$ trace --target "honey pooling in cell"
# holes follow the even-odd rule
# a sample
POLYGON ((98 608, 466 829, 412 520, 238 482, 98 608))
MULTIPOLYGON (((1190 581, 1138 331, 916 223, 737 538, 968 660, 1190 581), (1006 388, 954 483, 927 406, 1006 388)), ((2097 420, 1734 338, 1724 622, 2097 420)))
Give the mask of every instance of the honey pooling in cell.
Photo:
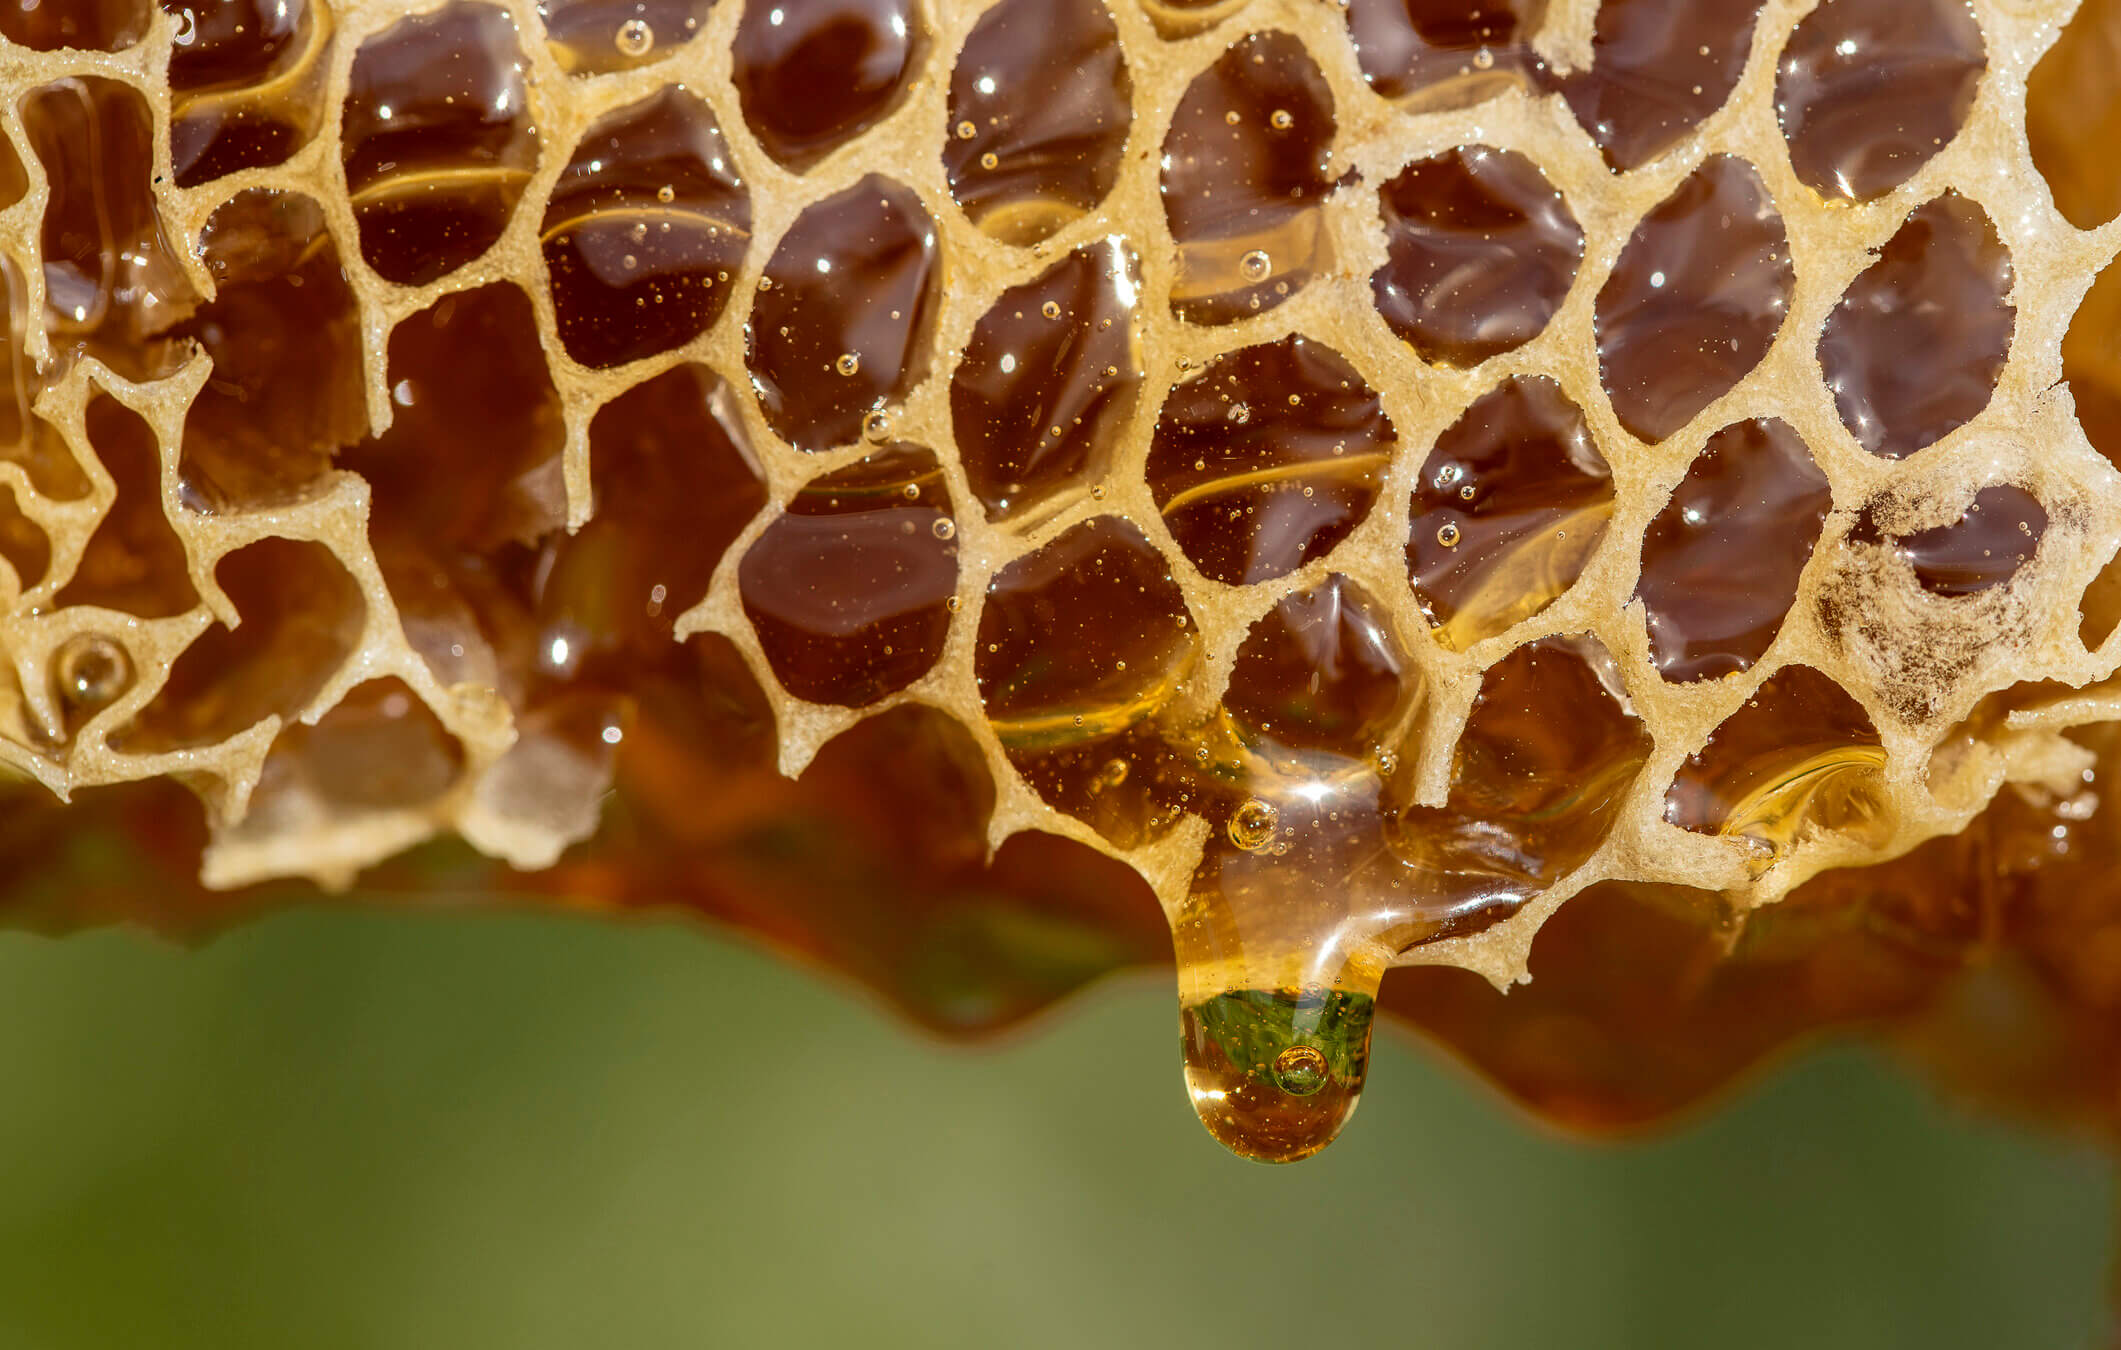
POLYGON ((69 734, 121 696, 133 683, 134 669, 127 649, 101 633, 79 633, 65 640, 54 653, 51 663, 52 690, 69 734))

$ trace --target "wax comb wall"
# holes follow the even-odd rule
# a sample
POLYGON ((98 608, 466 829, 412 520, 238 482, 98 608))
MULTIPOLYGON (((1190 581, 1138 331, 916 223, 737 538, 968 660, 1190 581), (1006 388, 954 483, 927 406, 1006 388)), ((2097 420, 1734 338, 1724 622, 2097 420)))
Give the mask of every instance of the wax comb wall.
MULTIPOLYGON (((1327 1143, 1359 1099, 1376 1001, 1412 1015, 1543 1109, 1586 1125, 1655 1117, 1806 1026, 1914 1009, 1974 952, 2007 953, 2086 1028, 2121 989, 2107 813, 2121 613, 2121 293, 2111 79, 2121 4, 2064 0, 1552 0, 1472 9, 1422 0, 296 0, 0 2, 0 249, 10 390, 0 442, 0 861, 12 916, 54 928, 127 914, 189 932, 264 902, 271 880, 493 888, 606 909, 678 903, 850 969, 938 1027, 997 1026, 1110 967, 1176 953, 1189 1086, 1209 1130, 1247 1156, 1291 1160, 1327 1143), (204 886, 55 885, 68 832, 146 853, 204 886), (1580 1050, 1536 1054, 1517 1031, 1567 1014, 1580 1050), (437 884, 427 843, 468 843, 437 884)), ((2112 1064, 2085 1032, 2085 1101, 2112 1064)))

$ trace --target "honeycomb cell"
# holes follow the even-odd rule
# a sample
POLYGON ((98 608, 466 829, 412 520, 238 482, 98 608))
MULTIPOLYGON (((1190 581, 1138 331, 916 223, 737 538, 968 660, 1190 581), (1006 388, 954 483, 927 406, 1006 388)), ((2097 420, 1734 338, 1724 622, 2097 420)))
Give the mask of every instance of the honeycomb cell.
POLYGON ((1512 88, 1532 87, 1546 67, 1530 43, 1545 21, 1548 0, 1502 0, 1470 6, 1462 0, 1350 0, 1345 7, 1350 36, 1365 80, 1383 97, 1400 102, 1412 111, 1427 111, 1471 104, 1512 88))
POLYGON ((1761 848, 1761 862, 1773 861, 1818 834, 1835 835, 1876 847, 1892 835, 1892 810, 1881 775, 1885 757, 1877 731, 1863 708, 1828 677, 1807 666, 1789 666, 1777 672, 1682 765, 1665 799, 1665 816, 1674 824, 1701 833, 1744 837, 1761 848))
POLYGON ((1847 538, 1851 544, 1887 544, 1909 564, 1919 584, 1931 594, 1947 598, 1971 595, 2007 584, 2035 553, 2049 521, 2048 514, 2036 497, 2013 484, 1987 486, 1976 493, 1959 520, 1945 525, 1897 535, 1883 529, 1875 511, 1861 513, 1847 538))
POLYGON ((1685 682, 1744 671, 1758 661, 1779 631, 1832 504, 1830 486, 1797 433, 1780 419, 1755 419, 1725 428, 1710 439, 1645 533, 1637 595, 1644 603, 1651 659, 1668 680, 1685 682))
POLYGON ((751 237, 751 202, 709 107, 697 97, 673 86, 602 118, 588 130, 554 186, 540 232, 560 338, 569 355, 587 367, 608 368, 673 349, 706 331, 726 306, 751 237))
POLYGON ((40 4, 33 0, 13 0, 0 6, 0 37, 40 52, 69 48, 116 52, 137 44, 146 34, 154 8, 149 0, 57 0, 40 4))
POLYGON ((2035 167, 2046 181, 2059 212, 2079 229, 2094 229, 2121 214, 2121 163, 2110 151, 2121 137, 2121 101, 2113 98, 2113 73, 2121 64, 2121 0, 2085 0, 2031 73, 2025 95, 2026 133, 2035 167))
POLYGON ((1897 460, 1923 449, 1978 415, 1988 404, 2006 360, 2015 324, 2015 312, 2006 299, 2013 282, 2010 256, 1980 205, 1949 191, 1912 212, 1902 227, 1879 251, 1878 260, 1855 279, 1825 323, 1817 354, 1844 423, 1867 451, 1897 460))
POLYGON ((357 647, 367 608, 358 585, 326 545, 306 541, 270 537, 227 555, 215 567, 215 580, 236 608, 240 623, 232 628, 217 624, 198 637, 171 666, 167 680, 131 723, 111 735, 110 745, 122 753, 147 754, 219 744, 269 716, 291 718, 311 702, 357 647))
POLYGON ((459 0, 437 11, 406 18, 366 40, 356 55, 342 121, 342 156, 364 258, 380 276, 403 285, 424 285, 482 256, 503 233, 538 161, 538 142, 526 101, 524 62, 513 21, 502 8, 459 0))
POLYGON ((1330 176, 1330 153, 1336 127, 1330 86, 1300 41, 1286 32, 1271 30, 1246 35, 1190 83, 1175 113, 1163 146, 1161 193, 1169 227, 1180 251, 1171 304, 1178 317, 1202 324, 1223 324, 1275 306, 1334 260, 1318 205, 1343 180, 1330 176))
POLYGON ((2108 266, 2098 275, 2071 320, 2062 342, 2062 373, 2073 398, 2077 418, 2093 448, 2113 463, 2121 464, 2121 267, 2108 266))
POLYGON ((1528 342, 1544 330, 1568 292, 1583 254, 1583 232, 1558 193, 1530 160, 1514 152, 1480 145, 1455 148, 1412 164, 1383 186, 1379 196, 1388 260, 1370 278, 1377 307, 1389 325, 1426 360, 1465 367, 1528 342))
POLYGON ((1784 51, 1777 77, 1776 108, 1798 178, 1823 195, 1865 201, 1904 183, 1957 135, 1972 107, 1987 57, 1981 31, 1965 0, 1829 0, 1799 22, 1784 51))
POLYGON ((1597 9, 1590 67, 1558 82, 1564 98, 1612 167, 1621 171, 1644 165, 1684 138, 1726 102, 1744 67, 1762 0, 1725 0, 1709 5, 1693 0, 1604 0, 1597 9))
POLYGON ((107 396, 98 396, 87 406, 86 428, 91 448, 114 484, 115 500, 87 542, 76 571, 54 599, 57 606, 96 605, 151 619, 170 617, 191 611, 200 601, 189 577, 185 550, 163 509, 160 451, 153 431, 139 415, 107 396))
POLYGON ((1421 469, 1412 497, 1408 568, 1418 600, 1443 646, 1460 651, 1536 613, 1573 585, 1604 535, 1614 501, 1611 473, 1580 410, 1554 382, 1543 377, 1513 376, 1476 402, 1440 436, 1421 469))
POLYGON ((56 344, 81 343, 127 378, 147 379, 167 372, 173 356, 156 338, 197 300, 160 221, 145 168, 154 158, 154 129, 147 101, 129 85, 95 76, 61 79, 32 92, 22 101, 20 114, 33 151, 42 162, 52 192, 42 220, 41 251, 46 294, 45 324, 56 344))
POLYGON ((18 463, 39 495, 60 500, 78 499, 89 493, 91 484, 57 430, 31 409, 42 384, 25 348, 30 316, 24 280, 10 259, 0 256, 0 291, 4 291, 5 331, 0 333, 0 366, 4 366, 7 383, 0 395, 0 463, 18 463))
POLYGON ((1115 845, 1129 848, 1159 835, 1179 818, 1179 791, 1163 763, 1164 742, 1153 722, 1190 679, 1198 658, 1198 640, 1190 614, 1163 558, 1131 523, 1103 515, 1074 527, 1001 571, 989 587, 979 619, 974 670, 985 713, 1012 764, 1049 804, 1090 824, 1115 845))
POLYGON ((969 35, 951 79, 943 160, 953 196, 982 231, 1012 244, 1027 245, 1044 239, 1102 202, 1116 182, 1131 122, 1131 84, 1115 26, 1100 0, 1005 0, 984 14, 969 35))
POLYGON ((240 170, 282 164, 312 139, 321 127, 333 29, 331 10, 310 0, 220 0, 216 3, 163 1, 178 20, 169 71, 172 100, 170 135, 172 174, 178 187, 192 187, 240 170))
POLYGON ((1005 291, 978 322, 951 382, 953 432, 967 480, 992 521, 1020 519, 1072 489, 1083 490, 1105 472, 1139 398, 1142 375, 1138 323, 1139 259, 1120 237, 1113 236, 1078 248, 1034 280, 1005 291))
POLYGON ((885 117, 914 82, 927 42, 912 0, 778 0, 747 6, 733 39, 733 77, 746 123, 763 148, 783 165, 800 170, 885 117))
POLYGON ((861 707, 897 692, 925 674, 940 656, 950 622, 949 602, 956 592, 958 566, 949 495, 934 453, 902 444, 886 448, 805 484, 746 552, 738 574, 740 594, 768 661, 789 693, 812 702, 861 707))
POLYGON ((939 280, 937 230, 912 189, 872 174, 847 189, 807 208, 784 235, 766 267, 747 327, 747 359, 764 415, 775 431, 801 451, 815 451, 855 442, 866 415, 900 401, 924 373, 939 280))
POLYGON ((1594 637, 1549 637, 1520 647, 1487 671, 1453 755, 1450 790, 1443 807, 1402 805, 1388 817, 1387 840, 1413 876, 1420 920, 1396 936, 1400 949, 1481 930, 1507 917, 1590 857, 1603 842, 1652 746, 1650 735, 1629 706, 1614 661, 1594 637))
POLYGON ((1224 703, 1232 715, 1251 733, 1281 746, 1361 757, 1375 752, 1404 714, 1416 682, 1384 608, 1351 579, 1334 573, 1314 587, 1288 595, 1254 625, 1239 650, 1224 703))
POLYGON ((713 0, 539 0, 538 10, 544 24, 548 46, 561 68, 576 76, 592 76, 631 69, 661 60, 694 37, 711 12, 713 0))
POLYGON ((346 451, 339 462, 362 476, 374 493, 374 529, 403 528, 436 546, 460 545, 481 550, 542 534, 564 520, 557 461, 563 439, 556 397, 539 348, 530 303, 518 288, 505 283, 446 296, 393 329, 387 358, 394 420, 385 434, 346 451))
POLYGON ((22 513, 15 487, 0 484, 0 559, 4 559, 14 573, 16 595, 39 584, 47 574, 51 558, 50 541, 42 529, 22 513))
POLYGON ((387 678, 359 684, 312 726, 294 722, 281 729, 267 757, 244 824, 246 834, 262 837, 314 828, 332 818, 360 812, 378 812, 415 808, 441 796, 457 782, 464 764, 464 750, 423 701, 399 679, 387 678))
POLYGON ((1602 375, 1621 425, 1646 441, 1656 441, 1675 432, 1740 381, 1764 358, 1785 318, 1794 280, 1784 226, 1754 168, 1742 160, 1720 154, 1708 160, 1638 224, 1597 299, 1595 322, 1602 375))
POLYGON ((537 560, 526 545, 563 526, 567 511, 560 456, 565 431, 528 300, 517 287, 504 283, 445 297, 399 324, 390 335, 387 374, 394 416, 389 430, 341 453, 337 464, 362 476, 371 488, 370 539, 410 644, 444 684, 471 682, 494 686, 508 698, 522 695, 521 674, 537 659, 564 667, 571 652, 531 651, 533 635, 520 598, 530 585, 515 569, 528 570, 537 560))
POLYGON ((734 391, 704 365, 680 365, 630 389, 600 409, 589 426, 593 516, 579 531, 550 537, 550 559, 538 597, 538 646, 549 655, 556 641, 565 645, 565 667, 573 679, 624 688, 647 663, 668 659, 676 619, 704 598, 716 567, 729 546, 768 500, 761 472, 743 436, 734 391))
POLYGON ((187 413, 179 463, 180 489, 188 506, 205 511, 271 506, 295 499, 329 471, 334 452, 361 439, 368 429, 359 313, 322 210, 306 196, 255 189, 237 195, 213 213, 201 234, 200 251, 217 293, 177 330, 197 342, 212 360, 214 370, 187 413))
POLYGON ((1344 358, 1321 343, 1293 336, 1218 355, 1193 377, 1173 386, 1159 414, 1147 460, 1146 475, 1160 512, 1187 558, 1207 577, 1232 585, 1250 584, 1285 575, 1329 552, 1360 524, 1378 495, 1397 436, 1376 395, 1344 358))

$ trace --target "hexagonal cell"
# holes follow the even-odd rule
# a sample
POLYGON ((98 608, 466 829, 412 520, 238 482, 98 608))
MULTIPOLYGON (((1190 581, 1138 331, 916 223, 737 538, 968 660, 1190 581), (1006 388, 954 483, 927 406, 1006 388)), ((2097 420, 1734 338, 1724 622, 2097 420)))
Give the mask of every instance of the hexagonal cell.
POLYGON ((927 44, 917 9, 909 0, 778 0, 772 4, 747 5, 732 45, 733 78, 747 124, 763 148, 783 165, 801 170, 885 117, 913 84, 927 44))
POLYGON ((562 526, 567 515, 561 461, 564 427, 527 296, 510 283, 450 295, 400 323, 391 333, 387 373, 395 418, 387 432, 341 452, 337 464, 360 475, 371 487, 370 539, 411 647, 427 660, 441 683, 480 682, 512 696, 523 692, 515 682, 535 657, 520 610, 536 555, 523 546, 562 526), (487 619, 492 633, 481 627, 482 610, 511 617, 487 619))
POLYGON ((217 624, 200 635, 173 663, 166 682, 132 722, 109 737, 112 747, 123 753, 144 754, 219 744, 269 716, 291 717, 307 706, 357 647, 367 608, 359 586, 326 546, 312 542, 270 537, 225 556, 215 567, 215 580, 236 608, 241 623, 234 629, 217 624))
POLYGON ((11 261, 0 256, 0 304, 4 304, 5 329, 0 329, 0 372, 7 381, 0 393, 0 463, 19 463, 40 496, 71 501, 89 494, 91 483, 57 430, 32 410, 32 404, 44 385, 25 348, 30 317, 24 280, 11 261))
POLYGON ((699 98, 674 86, 602 117, 585 134, 554 186, 540 232, 560 338, 570 356, 589 367, 606 368, 670 350, 705 332, 726 306, 751 237, 751 204, 710 108, 699 98))
POLYGON ((1532 340, 1546 327, 1567 294, 1583 254, 1583 232, 1558 193, 1529 159, 1512 151, 1477 145, 1456 147, 1410 165, 1382 187, 1379 203, 1388 261, 1370 276, 1380 314, 1426 360, 1467 367, 1532 340))
POLYGON ((967 479, 991 521, 1021 519, 1069 489, 1085 489, 1102 476, 1138 400, 1142 374, 1137 315, 1139 259, 1120 237, 1114 236, 1078 248, 1034 280, 1005 291, 979 320, 951 382, 953 432, 967 479))
POLYGON ((1248 732, 1280 746, 1358 757, 1374 754, 1403 717, 1418 683, 1382 606, 1352 579, 1333 573, 1314 587, 1287 595, 1253 626, 1238 652, 1224 705, 1248 732))
POLYGON ((2010 256, 1980 205, 1949 191, 1912 212, 1900 230, 1879 250, 1878 260, 1856 278, 1828 318, 1819 340, 1818 357, 1844 423, 1867 451, 1899 459, 1923 449, 1978 415, 1988 404, 2006 361, 2016 317, 2007 299, 2013 277, 2010 256))
MULTIPOLYGON (((2062 371, 2073 398, 2077 417, 2094 449, 2114 463, 2121 464, 2121 268, 2110 265, 2099 274, 2073 317, 2062 342, 2062 371)), ((2088 648, 2097 648, 2121 620, 2121 560, 2110 560, 2083 597, 2081 634, 2088 648)))
POLYGON ((2046 181, 2060 213, 2079 229, 2093 229, 2121 214, 2121 165, 2110 152, 2121 132, 2121 100, 2114 99, 2113 72, 2121 61, 2121 0, 2085 0, 2033 71, 2026 87, 2026 131, 2035 167, 2046 181))
POLYGON ((1602 376, 1621 424, 1644 440, 1655 441, 1673 433, 1738 384, 1766 355, 1785 318, 1795 280, 1784 226, 1754 168, 1743 160, 1722 154, 1709 159, 1637 225, 1597 299, 1595 322, 1602 376))
POLYGON ((192 187, 243 169, 283 164, 316 135, 324 117, 323 87, 329 71, 334 23, 328 6, 308 0, 223 0, 219 3, 178 5, 167 0, 178 16, 177 44, 170 55, 169 80, 172 97, 170 140, 173 178, 179 187, 192 187))
POLYGON ((1667 679, 1684 682, 1749 670, 1772 643, 1795 597, 1802 569, 1811 556, 1832 503, 1830 486, 1797 433, 1780 419, 1755 419, 1725 428, 1710 439, 1645 533, 1636 596, 1643 600, 1651 658, 1667 679))
POLYGON ((936 228, 912 190, 873 173, 849 188, 806 208, 784 235, 766 267, 747 327, 747 362, 768 425, 799 450, 814 451, 855 442, 867 415, 901 399, 925 373, 938 281, 938 248, 936 228))
POLYGON ((1882 526, 1876 506, 1862 512, 1846 538, 1851 545, 1888 545, 1911 568, 1918 583, 1931 594, 1946 598, 1966 596, 2007 584, 2035 554, 2048 523, 2048 513, 2035 496, 2018 486, 2002 483, 1978 490, 1959 520, 1946 525, 1897 534, 1882 526))
POLYGON ((1760 847, 1762 863, 1771 862, 1819 834, 1834 834, 1875 848, 1889 838, 1894 828, 1892 810, 1882 777, 1885 754, 1875 727, 1860 705, 1824 674, 1803 665, 1780 669, 1683 764, 1665 798, 1665 816, 1674 824, 1701 833, 1744 837, 1760 847))
POLYGON ((1440 436, 1419 473, 1410 506, 1411 530, 1407 551, 1410 580, 1440 644, 1460 651, 1540 611, 1574 584, 1604 535, 1613 505, 1612 474, 1580 410, 1551 379, 1515 375, 1476 402, 1440 436))
POLYGON ((69 0, 43 4, 15 0, 0 7, 0 36, 31 49, 46 51, 70 48, 103 51, 119 51, 137 44, 146 34, 153 11, 151 0, 69 0))
POLYGON ((266 759, 240 833, 263 838, 317 828, 350 813, 415 809, 446 793, 457 781, 465 761, 462 747, 421 699, 401 680, 391 677, 359 684, 312 726, 295 722, 280 730, 266 759))
POLYGON ((1381 96, 1398 101, 1415 112, 1472 104, 1511 88, 1533 88, 1546 67, 1530 43, 1545 22, 1548 0, 1499 0, 1470 6, 1462 0, 1349 0, 1345 6, 1350 36, 1365 79, 1381 96))
POLYGON ((538 11, 544 22, 548 47, 562 69, 575 76, 589 76, 627 70, 664 59, 695 36, 711 11, 713 0, 539 0, 538 11))
POLYGON ((157 337, 197 301, 155 207, 150 184, 155 134, 150 106, 133 86, 98 76, 61 79, 29 93, 21 102, 22 125, 52 189, 39 236, 46 293, 44 322, 55 344, 81 343, 127 378, 148 379, 167 373, 182 357, 157 337))
POLYGON ((2110 264, 2100 272, 2072 317, 2062 343, 2062 376, 2069 385, 2077 416, 2093 448, 2121 467, 2121 267, 2110 264))
POLYGON ((1884 194, 1907 180, 1957 135, 1972 107, 1987 57, 1980 28, 1965 0, 1829 0, 1801 19, 1785 48, 1778 72, 1775 107, 1799 178, 1821 194, 1863 201, 1884 194))
POLYGON ((1744 67, 1762 0, 1730 0, 1704 5, 1695 0, 1603 0, 1597 9, 1590 67, 1557 82, 1564 98, 1612 167, 1623 171, 1645 164, 1685 137, 1726 102, 1744 67))
POLYGON ((990 235, 1021 246, 1038 242, 1101 203, 1116 182, 1131 122, 1131 84, 1115 26, 1100 0, 1004 0, 982 16, 967 39, 951 79, 943 160, 953 196, 977 225, 990 235))
POLYGON ((748 549, 738 572, 740 594, 768 661, 788 692, 812 702, 861 707, 898 691, 924 675, 941 655, 957 584, 958 562, 949 495, 935 454, 918 446, 891 446, 807 483, 748 549))
POLYGON ((342 122, 342 157, 364 258, 379 275, 398 284, 422 286, 483 255, 503 233, 538 162, 538 142, 527 107, 524 59, 517 46, 517 30, 506 11, 490 5, 458 0, 439 10, 406 18, 365 40, 355 57, 342 122))
POLYGON ((1331 551, 1359 525, 1375 501, 1397 436, 1375 393, 1342 356, 1322 344, 1295 335, 1218 355, 1190 378, 1172 387, 1159 414, 1145 469, 1149 485, 1178 546, 1205 576, 1234 586, 1280 577, 1331 551))
POLYGON ((213 361, 213 371, 187 413, 179 463, 180 489, 188 506, 203 511, 264 507, 294 500, 330 470, 333 453, 364 436, 369 426, 363 381, 360 317, 321 207, 305 196, 253 188, 215 210, 201 233, 200 251, 217 293, 176 331, 196 341, 213 361))
POLYGON ((1590 857, 1602 844, 1652 747, 1651 736, 1633 713, 1613 659, 1593 637, 1548 637, 1516 649, 1487 671, 1453 755, 1450 790, 1442 808, 1407 805, 1406 766, 1389 794, 1386 841, 1410 871, 1423 922, 1400 937, 1404 947, 1481 930, 1509 916, 1590 857))
POLYGON ((115 485, 115 499, 87 543, 75 572, 55 598, 56 606, 97 605, 148 618, 172 617, 193 609, 200 600, 189 578, 186 552, 163 509, 160 450, 152 429, 139 415, 107 396, 97 395, 88 406, 85 424, 91 448, 115 485))
POLYGON ((567 669, 575 679, 625 686, 649 660, 668 654, 676 619, 703 599, 722 555, 768 500, 763 477, 743 434, 734 391, 704 365, 681 365, 630 389, 600 409, 589 427, 593 517, 571 535, 552 536, 538 600, 540 644, 549 652, 554 638, 568 645, 567 669))
POLYGON ((1317 205, 1345 179, 1330 176, 1330 155, 1336 127, 1330 87, 1300 40, 1285 32, 1270 30, 1244 36, 1188 85, 1164 141, 1161 189, 1168 225, 1179 248, 1179 267, 1172 293, 1173 313, 1192 322, 1220 325, 1273 307, 1333 262, 1333 254, 1317 205))
POLYGON ((1155 720, 1192 676, 1199 642, 1188 609, 1164 559, 1134 526, 1116 517, 1102 516, 1074 527, 1001 571, 989 586, 979 621, 974 669, 985 713, 1012 764, 1049 804, 1088 823, 1118 847, 1133 847, 1164 833, 1180 816, 1186 784, 1178 777, 1155 720))

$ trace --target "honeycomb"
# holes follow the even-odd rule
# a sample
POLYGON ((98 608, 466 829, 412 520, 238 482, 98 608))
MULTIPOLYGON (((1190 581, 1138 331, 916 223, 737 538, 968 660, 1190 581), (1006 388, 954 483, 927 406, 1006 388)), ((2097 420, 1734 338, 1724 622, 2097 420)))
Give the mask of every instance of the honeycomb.
POLYGON ((2112 1116, 2121 924, 2104 782, 2121 758, 2121 342, 2115 0, 932 0, 8 0, 0 5, 0 261, 10 393, 0 438, 0 883, 11 920, 49 928, 129 917, 187 933, 287 897, 275 880, 710 913, 868 981, 939 1027, 998 1026, 1107 968, 1176 954, 1188 1092, 1211 1133, 1244 1156, 1290 1161, 1325 1146, 1359 1100, 1379 996, 1555 1117, 1614 1128, 1673 1111, 1803 1029, 1920 1014, 1935 1052, 2004 1096, 2112 1116), (2048 1013, 2044 1082, 1949 1017, 1969 970, 2007 967, 2048 1013), (97 848, 145 870, 99 875, 97 848))

